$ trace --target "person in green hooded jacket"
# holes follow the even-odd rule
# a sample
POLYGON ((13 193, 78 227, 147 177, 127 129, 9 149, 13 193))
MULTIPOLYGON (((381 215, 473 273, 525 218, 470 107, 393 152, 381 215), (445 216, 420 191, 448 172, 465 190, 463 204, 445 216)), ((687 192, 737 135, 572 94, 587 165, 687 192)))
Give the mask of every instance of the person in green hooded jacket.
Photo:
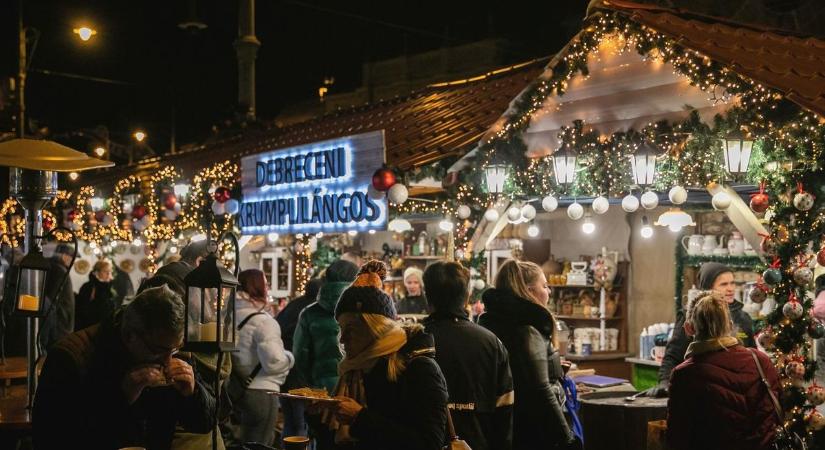
POLYGON ((296 361, 292 371, 298 371, 299 384, 315 388, 324 388, 332 395, 338 380, 338 365, 343 356, 339 341, 339 327, 334 315, 335 306, 341 294, 354 280, 359 270, 358 266, 346 260, 337 260, 328 267, 324 276, 324 283, 319 292, 317 301, 307 306, 300 314, 293 339, 293 353, 296 361))

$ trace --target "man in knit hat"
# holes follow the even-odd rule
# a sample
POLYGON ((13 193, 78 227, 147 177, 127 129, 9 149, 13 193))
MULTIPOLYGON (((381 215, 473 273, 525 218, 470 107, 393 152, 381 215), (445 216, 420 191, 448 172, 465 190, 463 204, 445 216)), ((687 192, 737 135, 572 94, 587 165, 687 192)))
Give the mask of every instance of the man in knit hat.
MULTIPOLYGON (((746 347, 755 347, 753 322, 749 315, 743 311, 743 304, 735 300, 735 282, 732 270, 723 264, 715 262, 706 262, 700 267, 698 278, 699 289, 710 290, 720 293, 728 304, 733 325, 734 334, 746 347)), ((673 334, 666 347, 666 352, 659 370, 659 384, 655 387, 648 390, 647 396, 666 397, 671 373, 673 369, 684 361, 686 351, 692 339, 684 330, 684 311, 677 318, 673 334)))

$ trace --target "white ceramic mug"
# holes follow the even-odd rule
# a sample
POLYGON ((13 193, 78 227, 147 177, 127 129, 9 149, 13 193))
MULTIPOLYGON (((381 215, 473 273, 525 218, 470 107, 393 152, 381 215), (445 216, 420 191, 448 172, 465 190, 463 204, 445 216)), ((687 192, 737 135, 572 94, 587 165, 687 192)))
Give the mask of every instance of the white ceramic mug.
POLYGON ((650 357, 654 360, 658 362, 662 361, 665 354, 666 348, 666 346, 655 346, 651 349, 650 353, 650 357))
POLYGON ((681 243, 688 255, 698 255, 702 253, 702 247, 704 240, 702 235, 694 234, 696 235, 684 236, 682 238, 681 243), (684 242, 687 238, 687 244, 684 242))

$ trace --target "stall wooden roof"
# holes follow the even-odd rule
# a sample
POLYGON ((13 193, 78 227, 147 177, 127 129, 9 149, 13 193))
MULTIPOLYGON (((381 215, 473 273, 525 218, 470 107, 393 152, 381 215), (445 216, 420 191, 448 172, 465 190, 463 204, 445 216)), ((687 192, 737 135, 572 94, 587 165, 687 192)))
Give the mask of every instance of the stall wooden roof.
POLYGON ((632 20, 652 28, 675 39, 683 46, 698 51, 719 62, 728 65, 737 72, 784 93, 786 98, 819 115, 825 115, 825 41, 812 37, 801 37, 786 31, 761 27, 754 25, 737 23, 724 19, 702 15, 679 9, 672 9, 622 0, 604 0, 602 7, 628 15, 632 20))
POLYGON ((163 165, 174 165, 190 175, 199 169, 227 159, 239 161, 241 156, 377 130, 385 129, 387 163, 405 169, 432 163, 449 156, 462 154, 475 146, 482 135, 508 107, 513 98, 541 73, 547 58, 500 69, 469 79, 432 85, 403 97, 340 110, 311 120, 283 127, 268 125, 258 129, 251 128, 234 136, 195 146, 177 154, 146 160, 131 166, 123 166, 104 172, 86 175, 86 182, 105 189, 121 178, 134 173, 148 173, 163 165))

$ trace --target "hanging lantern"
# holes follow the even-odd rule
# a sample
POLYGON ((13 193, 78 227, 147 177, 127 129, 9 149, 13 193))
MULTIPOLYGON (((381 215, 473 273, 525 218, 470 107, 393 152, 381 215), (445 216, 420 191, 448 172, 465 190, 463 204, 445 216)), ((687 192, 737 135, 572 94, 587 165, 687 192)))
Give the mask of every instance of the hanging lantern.
MULTIPOLYGON (((43 254, 39 243, 35 243, 32 248, 22 259, 17 267, 16 291, 14 309, 15 314, 19 316, 36 317, 44 317, 48 310, 44 310, 45 298, 46 277, 50 270, 50 262, 43 254)), ((59 233, 69 234, 74 244, 73 257, 63 278, 68 278, 77 253, 77 242, 74 234, 69 229, 62 227, 55 227, 43 238, 59 233)), ((40 240, 39 235, 35 239, 40 240)), ((61 280, 61 284, 66 281, 61 280)))
POLYGON ((502 164, 488 164, 485 169, 485 173, 488 192, 492 194, 499 194, 503 192, 507 176, 507 166, 502 164))
MULTIPOLYGON (((184 279, 186 286, 186 315, 184 348, 188 351, 215 353, 235 350, 235 298, 238 281, 236 277, 239 267, 236 262, 234 274, 227 269, 217 260, 217 242, 208 242, 209 255, 200 262, 199 266, 186 275, 184 279)), ((234 261, 239 261, 239 249, 237 240, 232 233, 226 233, 221 240, 229 237, 234 246, 234 261)))
POLYGON ((740 131, 735 131, 726 136, 722 143, 723 147, 725 164, 727 172, 733 176, 743 175, 747 173, 751 156, 751 152, 754 141, 740 131))
POLYGON ((576 166, 577 158, 576 154, 570 146, 566 144, 552 154, 554 174, 556 182, 559 186, 569 186, 575 181, 576 175, 576 166))
POLYGON ((632 155, 630 155, 634 181, 638 186, 643 188, 652 185, 656 174, 656 167, 657 149, 645 141, 639 147, 632 155))

